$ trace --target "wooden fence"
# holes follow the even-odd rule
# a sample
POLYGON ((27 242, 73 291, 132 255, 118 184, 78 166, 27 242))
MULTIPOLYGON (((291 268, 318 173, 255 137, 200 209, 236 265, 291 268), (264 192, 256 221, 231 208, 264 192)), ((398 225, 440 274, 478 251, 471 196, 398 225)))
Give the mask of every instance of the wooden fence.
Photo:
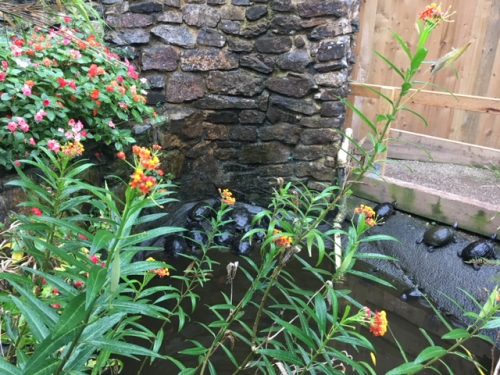
MULTIPOLYGON (((456 12, 453 23, 445 23, 435 30, 429 48, 429 60, 435 60, 450 51, 452 47, 461 47, 470 41, 471 45, 456 65, 459 79, 452 70, 440 72, 431 78, 430 71, 425 69, 418 78, 423 81, 430 79, 434 87, 442 87, 458 95, 463 105, 457 106, 452 105, 455 99, 449 95, 425 96, 424 103, 416 101, 413 108, 427 118, 430 126, 426 127, 410 114, 402 114, 393 128, 403 132, 397 134, 399 138, 406 136, 405 132, 426 134, 433 144, 435 137, 444 138, 452 141, 480 145, 488 149, 500 149, 500 116, 494 115, 498 107, 478 112, 474 111, 483 96, 493 100, 500 96, 500 0, 442 0, 444 10, 451 4, 456 12), (439 100, 440 106, 423 105, 432 104, 434 100, 439 100)), ((388 86, 396 86, 400 85, 399 78, 382 61, 375 56, 374 51, 380 52, 395 62, 397 66, 406 66, 405 56, 392 37, 392 32, 397 32, 412 44, 416 42, 417 37, 414 24, 419 13, 428 4, 429 0, 361 0, 360 29, 357 47, 357 63, 353 72, 353 80, 388 86)), ((374 97, 355 97, 355 104, 371 117, 376 113, 378 104, 374 97)), ((363 134, 359 119, 353 118, 353 127, 358 138, 363 134)))

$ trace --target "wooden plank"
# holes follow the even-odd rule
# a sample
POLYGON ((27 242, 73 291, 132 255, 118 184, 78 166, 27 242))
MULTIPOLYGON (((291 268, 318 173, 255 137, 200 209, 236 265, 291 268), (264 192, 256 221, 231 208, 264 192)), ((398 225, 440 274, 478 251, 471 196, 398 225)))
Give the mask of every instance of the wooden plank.
MULTIPOLYGON (((451 95, 450 93, 424 90, 409 90, 415 95, 410 98, 410 103, 415 104, 422 104, 432 106, 457 109, 495 114, 500 114, 500 98, 494 98, 478 96, 457 94, 451 95)), ((372 98, 378 98, 378 96, 373 90, 380 92, 388 87, 387 86, 371 84, 365 84, 354 82, 352 84, 352 95, 355 95, 372 98)), ((398 90, 399 88, 394 88, 398 90)))
POLYGON ((466 230, 488 236, 495 232, 500 226, 500 205, 495 205, 456 195, 388 177, 381 177, 371 174, 364 177, 361 183, 353 187, 354 195, 377 202, 396 201, 398 209, 439 222, 451 225, 457 221, 460 228, 466 230))
POLYGON ((414 133, 396 129, 391 129, 388 151, 389 158, 394 159, 399 159, 425 161, 431 161, 435 162, 477 166, 492 165, 496 166, 500 164, 500 150, 436 137, 414 133))

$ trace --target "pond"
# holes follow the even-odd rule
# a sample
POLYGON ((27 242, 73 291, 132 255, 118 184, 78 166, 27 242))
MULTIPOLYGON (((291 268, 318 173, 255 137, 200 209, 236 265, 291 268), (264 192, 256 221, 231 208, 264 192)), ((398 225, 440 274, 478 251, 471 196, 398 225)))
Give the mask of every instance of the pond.
MULTIPOLYGON (((418 300, 402 301, 401 296, 405 287, 390 280, 397 288, 390 289, 356 277, 349 277, 344 283, 336 286, 340 289, 351 289, 353 297, 363 305, 369 306, 373 310, 387 310, 390 329, 405 350, 409 358, 413 358, 428 344, 419 330, 424 329, 439 344, 439 336, 447 332, 431 308, 418 300)), ((171 355, 191 345, 187 340, 194 339, 205 343, 209 340, 208 333, 197 322, 208 323, 212 314, 205 306, 223 302, 221 292, 229 293, 230 286, 226 283, 226 264, 238 260, 244 265, 244 259, 228 253, 213 252, 214 258, 221 264, 213 275, 213 279, 202 291, 199 307, 192 316, 191 322, 179 333, 174 328, 165 333, 165 339, 161 353, 171 355)), ((383 374, 403 362, 401 355, 389 331, 383 338, 370 337, 376 349, 377 364, 375 368, 378 374, 383 374)), ((142 374, 170 374, 177 373, 178 369, 167 361, 158 360, 143 369, 142 374)), ((479 362, 483 364, 486 368, 490 367, 491 348, 483 342, 476 342, 471 347, 479 362)), ((455 374, 475 374, 477 370, 457 357, 447 357, 447 363, 455 374)), ((214 360, 218 374, 232 374, 234 367, 223 354, 214 360)), ((236 276, 234 293, 236 297, 242 294, 248 283, 240 271, 236 276)), ((137 375, 141 363, 125 359, 124 375, 137 375)), ((291 261, 287 270, 300 276, 302 266, 296 261, 291 261)), ((245 357, 247 348, 236 343, 232 352, 237 357, 245 357)), ((349 352, 354 358, 372 362, 367 351, 358 353, 349 352)), ((312 289, 318 287, 318 281, 311 278, 303 280, 305 286, 312 289)), ((245 315, 248 322, 253 321, 256 312, 247 310, 245 315)), ((367 264, 358 263, 358 268, 369 272, 373 267, 367 264)), ((175 356, 185 363, 193 362, 193 358, 175 356)), ((158 328, 158 321, 149 321, 150 328, 158 328)), ((178 269, 182 269, 182 264, 177 264, 178 269)), ((273 324, 268 320, 265 324, 273 324)), ((441 343, 446 347, 448 343, 441 343)), ((366 329, 365 334, 370 335, 366 329)))

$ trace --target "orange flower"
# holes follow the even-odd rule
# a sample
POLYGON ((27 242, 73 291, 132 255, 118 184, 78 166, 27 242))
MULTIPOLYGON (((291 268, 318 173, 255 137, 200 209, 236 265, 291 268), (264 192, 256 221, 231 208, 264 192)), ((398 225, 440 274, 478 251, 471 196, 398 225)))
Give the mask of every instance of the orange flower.
POLYGON ((167 268, 163 268, 161 269, 153 270, 153 272, 161 278, 170 276, 169 269, 167 268))
POLYGON ((236 202, 236 200, 233 195, 232 192, 227 189, 222 190, 222 192, 219 188, 219 194, 220 192, 222 202, 228 205, 233 206, 236 202))
POLYGON ((126 158, 126 154, 122 151, 121 151, 116 154, 117 158, 121 160, 125 160, 126 158))
MULTIPOLYGON (((274 241, 278 247, 287 248, 288 248, 292 245, 293 241, 291 237, 289 236, 281 236, 274 241)), ((282 233, 282 231, 277 229, 274 230, 274 235, 278 235, 278 234, 282 233)))
POLYGON ((370 332, 375 336, 384 336, 387 331, 388 327, 388 322, 385 311, 377 311, 371 322, 370 327, 370 332))
POLYGON ((89 69, 89 70, 88 74, 91 79, 100 75, 104 75, 105 74, 105 70, 101 67, 99 67, 95 64, 92 64, 89 69))
POLYGON ((443 14, 442 11, 441 6, 436 3, 430 3, 432 4, 426 6, 425 10, 420 14, 419 19, 425 22, 430 20, 431 21, 436 21, 442 18, 443 14))
POLYGON ((376 226, 377 224, 375 217, 376 214, 374 210, 369 206, 361 204, 360 206, 355 208, 354 210, 354 214, 360 215, 364 215, 366 224, 372 227, 376 226))
POLYGON ((63 153, 67 156, 71 158, 77 157, 82 155, 84 151, 84 146, 79 142, 75 142, 71 143, 71 142, 63 146, 62 145, 61 152, 63 153))

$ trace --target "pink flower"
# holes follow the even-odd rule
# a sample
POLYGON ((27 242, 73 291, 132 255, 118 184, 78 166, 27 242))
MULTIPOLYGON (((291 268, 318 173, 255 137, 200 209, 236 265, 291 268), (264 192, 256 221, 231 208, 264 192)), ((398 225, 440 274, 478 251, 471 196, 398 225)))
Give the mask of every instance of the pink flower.
POLYGON ((47 107, 51 105, 51 104, 50 100, 47 100, 47 99, 43 101, 43 106, 47 107))
POLYGON ((80 289, 84 287, 85 285, 86 284, 82 281, 75 281, 73 285, 74 285, 75 288, 80 289))
POLYGON ((63 45, 67 46, 67 45, 71 44, 71 40, 67 38, 64 38, 63 41, 63 45))
POLYGON ((76 50, 72 50, 70 51, 70 55, 73 59, 77 60, 81 58, 82 56, 80 52, 81 51, 76 50))
POLYGON ((29 125, 28 124, 24 118, 20 117, 18 117, 17 120, 20 130, 25 133, 29 131, 30 129, 29 125))
POLYGON ((72 18, 68 16, 65 16, 63 19, 65 23, 70 23, 72 22, 72 18))
POLYGON ((71 123, 70 125, 73 129, 73 131, 78 132, 80 132, 83 128, 83 123, 82 125, 81 121, 77 121, 76 124, 74 121, 72 125, 71 123))
POLYGON ((128 68, 128 74, 130 78, 135 79, 139 79, 139 75, 136 71, 134 66, 133 65, 129 65, 128 68))
POLYGON ((30 145, 32 146, 36 146, 36 142, 34 138, 32 136, 29 141, 30 145))
POLYGON ((15 57, 20 57, 22 54, 22 48, 19 47, 15 45, 14 44, 11 48, 12 52, 15 57))
POLYGON ((72 131, 67 131, 65 134, 66 139, 68 140, 72 140, 74 137, 74 135, 72 131))
POLYGON ((0 82, 6 81, 5 80, 7 76, 7 73, 3 72, 0 72, 0 82))
POLYGON ((68 83, 69 87, 73 89, 74 90, 76 90, 77 89, 76 84, 74 81, 72 81, 68 83))
POLYGON ((35 121, 38 123, 44 120, 45 116, 47 116, 47 112, 46 112, 42 109, 43 110, 39 110, 35 115, 35 121))
POLYGON ((94 255, 90 257, 91 262, 97 265, 98 264, 100 263, 100 259, 96 256, 94 255))
POLYGON ((6 61, 2 61, 2 67, 5 71, 6 70, 9 68, 9 63, 6 61))
POLYGON ((50 150, 57 153, 58 152, 60 151, 60 147, 61 147, 59 143, 55 140, 51 139, 52 140, 49 140, 47 145, 48 145, 49 150, 50 150))
POLYGON ((25 84, 22 89, 22 91, 24 95, 29 97, 32 96, 32 92, 31 87, 25 84))
POLYGON ((108 124, 109 127, 114 129, 116 126, 112 120, 110 120, 108 124))
POLYGON ((17 131, 18 126, 19 125, 15 122, 12 121, 8 123, 7 127, 10 132, 13 133, 17 131))

